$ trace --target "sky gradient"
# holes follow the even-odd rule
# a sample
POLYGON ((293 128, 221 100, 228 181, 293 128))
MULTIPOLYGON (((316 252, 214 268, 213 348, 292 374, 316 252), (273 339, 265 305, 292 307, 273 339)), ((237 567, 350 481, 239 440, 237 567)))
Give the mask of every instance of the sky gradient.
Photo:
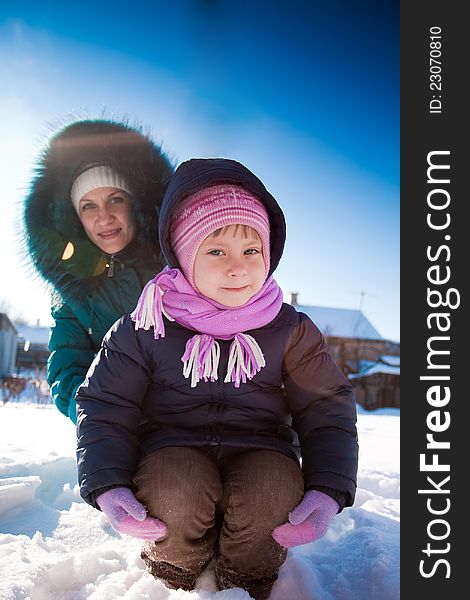
POLYGON ((0 221, 1 281, 0 306, 9 306, 12 315, 22 314, 28 321, 50 324, 48 295, 27 267, 18 224, 22 201, 32 175, 33 165, 47 136, 73 118, 104 116, 143 123, 155 140, 161 142, 176 164, 191 157, 223 156, 241 161, 260 177, 285 211, 288 234, 285 253, 275 275, 288 300, 289 292, 298 291, 300 304, 360 308, 385 339, 399 340, 399 2, 252 2, 204 0, 198 1, 139 3, 98 3, 2 3, 0 10, 0 73, 3 91, 0 101, 2 135, 0 197, 5 218, 0 221))

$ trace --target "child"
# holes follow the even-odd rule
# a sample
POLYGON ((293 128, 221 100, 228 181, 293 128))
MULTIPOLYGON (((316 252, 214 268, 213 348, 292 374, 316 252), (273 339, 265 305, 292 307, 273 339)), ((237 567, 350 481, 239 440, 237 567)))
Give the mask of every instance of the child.
POLYGON ((257 600, 267 599, 290 547, 310 542, 323 536, 335 514, 354 502, 357 466, 357 444, 355 402, 351 387, 328 353, 323 336, 307 316, 282 302, 282 293, 272 275, 281 257, 285 240, 285 221, 279 205, 255 175, 237 161, 223 159, 192 159, 181 164, 171 180, 162 204, 159 226, 160 246, 169 265, 145 286, 134 313, 125 316, 110 329, 78 395, 78 464, 82 498, 103 511, 117 531, 146 539, 141 555, 151 573, 174 588, 193 589, 199 575, 214 555, 218 589, 242 587, 257 600))

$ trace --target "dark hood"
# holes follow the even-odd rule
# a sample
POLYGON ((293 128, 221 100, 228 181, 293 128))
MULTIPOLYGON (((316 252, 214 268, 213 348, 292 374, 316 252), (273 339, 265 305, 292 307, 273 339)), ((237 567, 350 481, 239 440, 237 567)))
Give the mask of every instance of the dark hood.
POLYGON ((169 184, 162 203, 159 224, 159 240, 161 249, 169 267, 180 267, 170 243, 170 222, 176 208, 183 199, 205 187, 221 183, 228 183, 240 185, 255 195, 265 204, 270 220, 270 276, 278 265, 283 252, 286 236, 286 226, 283 212, 275 199, 267 190, 261 181, 248 169, 243 165, 235 160, 220 158, 208 158, 204 159, 193 159, 183 162, 176 170, 169 184))
POLYGON ((140 254, 155 271, 161 268, 162 259, 157 243, 157 229, 158 211, 169 180, 174 170, 170 161, 159 146, 143 133, 140 127, 132 127, 125 123, 103 120, 82 120, 66 126, 51 138, 39 159, 29 193, 24 202, 24 221, 28 251, 39 274, 62 295, 80 295, 88 291, 86 283, 92 283, 94 277, 103 271, 105 261, 102 252, 88 238, 70 199, 71 184, 78 174, 91 165, 108 165, 123 176, 130 185, 134 202, 134 214, 137 226, 137 232, 133 246, 134 253, 140 254), (61 260, 68 242, 73 243, 74 251, 73 256, 67 260, 61 260))

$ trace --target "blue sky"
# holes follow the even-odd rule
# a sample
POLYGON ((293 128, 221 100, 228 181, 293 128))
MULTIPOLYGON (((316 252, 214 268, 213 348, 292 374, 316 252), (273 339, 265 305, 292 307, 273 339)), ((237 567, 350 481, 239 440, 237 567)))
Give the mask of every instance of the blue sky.
POLYGON ((288 299, 289 291, 298 291, 300 303, 351 308, 361 308, 382 336, 399 341, 399 2, 308 2, 187 0, 178 2, 128 3, 2 3, 0 10, 0 75, 2 83, 0 119, 4 140, 0 160, 5 168, 0 186, 1 202, 7 209, 0 225, 1 279, 12 283, 0 291, 0 302, 30 320, 48 324, 48 296, 26 268, 16 225, 21 203, 42 143, 54 128, 77 116, 125 117, 144 124, 155 139, 161 141, 176 163, 194 156, 225 156, 242 161, 261 178, 285 210, 288 228, 286 250, 276 276, 288 299))

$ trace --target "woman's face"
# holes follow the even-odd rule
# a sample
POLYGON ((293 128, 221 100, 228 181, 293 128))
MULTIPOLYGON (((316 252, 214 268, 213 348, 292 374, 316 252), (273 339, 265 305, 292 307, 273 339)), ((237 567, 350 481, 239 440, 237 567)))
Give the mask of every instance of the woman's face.
POLYGON ((131 242, 135 235, 136 229, 134 218, 132 212, 132 201, 128 193, 118 188, 110 187, 101 187, 88 192, 79 201, 79 217, 88 236, 93 243, 104 252, 108 254, 114 254, 122 250, 131 242))

